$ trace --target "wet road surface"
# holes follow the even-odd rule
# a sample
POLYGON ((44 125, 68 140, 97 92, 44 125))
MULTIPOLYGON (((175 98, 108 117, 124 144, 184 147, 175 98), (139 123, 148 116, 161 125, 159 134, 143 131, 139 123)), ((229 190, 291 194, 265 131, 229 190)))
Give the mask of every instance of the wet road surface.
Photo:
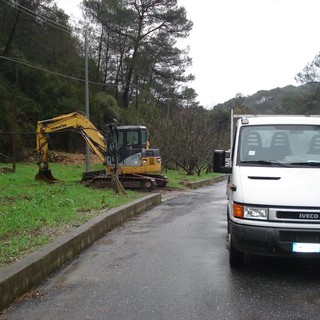
POLYGON ((5 312, 0 319, 10 320, 15 319, 67 319, 154 320, 225 319, 247 320, 262 319, 289 319, 297 320, 320 319, 320 262, 314 261, 249 257, 244 267, 236 271, 229 269, 226 245, 226 213, 225 183, 221 182, 213 186, 191 191, 171 199, 107 234, 70 264, 5 312))

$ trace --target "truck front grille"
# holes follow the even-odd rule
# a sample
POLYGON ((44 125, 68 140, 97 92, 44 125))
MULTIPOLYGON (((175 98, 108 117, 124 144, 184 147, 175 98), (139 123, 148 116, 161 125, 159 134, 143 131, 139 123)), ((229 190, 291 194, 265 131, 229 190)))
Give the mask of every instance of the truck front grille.
POLYGON ((291 242, 310 243, 320 243, 320 232, 315 232, 295 231, 280 231, 279 233, 280 241, 283 242, 291 242))
POLYGON ((313 212, 295 211, 277 211, 277 218, 283 219, 287 219, 306 220, 316 221, 319 222, 320 220, 320 213, 318 212, 313 212))
POLYGON ((274 221, 282 222, 303 223, 316 224, 320 224, 320 208, 300 208, 302 209, 296 208, 270 208, 269 211, 269 220, 274 221))

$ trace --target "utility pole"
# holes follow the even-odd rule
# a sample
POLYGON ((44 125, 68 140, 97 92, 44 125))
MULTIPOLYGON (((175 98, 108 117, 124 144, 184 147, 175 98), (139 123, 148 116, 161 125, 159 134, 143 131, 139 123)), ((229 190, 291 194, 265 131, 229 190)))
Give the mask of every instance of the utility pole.
POLYGON ((170 108, 170 86, 168 90, 167 103, 167 117, 169 120, 170 116, 169 112, 170 108))
MULTIPOLYGON (((89 119, 90 116, 89 111, 89 90, 88 71, 88 40, 87 29, 85 32, 85 109, 87 118, 89 119)), ((88 144, 86 142, 86 172, 90 172, 91 171, 90 158, 90 149, 88 144)))
POLYGON ((18 101, 19 81, 19 64, 17 61, 16 63, 15 86, 13 104, 12 123, 12 159, 13 157, 12 166, 12 171, 16 173, 16 158, 17 138, 17 105, 18 101))

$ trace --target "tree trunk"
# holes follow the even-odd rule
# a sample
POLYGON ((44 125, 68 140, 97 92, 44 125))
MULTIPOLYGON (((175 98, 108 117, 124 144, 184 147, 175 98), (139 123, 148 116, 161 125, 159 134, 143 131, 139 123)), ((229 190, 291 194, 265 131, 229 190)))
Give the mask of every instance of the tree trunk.
MULTIPOLYGON (((4 50, 2 54, 3 57, 7 56, 10 49, 11 44, 14 36, 19 19, 21 12, 20 10, 17 10, 17 14, 16 14, 12 28, 7 42, 5 46, 4 50)), ((0 65, 2 64, 4 60, 2 59, 0 59, 0 65)))

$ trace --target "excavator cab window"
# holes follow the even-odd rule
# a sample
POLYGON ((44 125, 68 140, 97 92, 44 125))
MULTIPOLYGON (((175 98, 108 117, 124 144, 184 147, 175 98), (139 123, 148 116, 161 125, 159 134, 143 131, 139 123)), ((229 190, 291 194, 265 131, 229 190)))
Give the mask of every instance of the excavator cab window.
POLYGON ((118 139, 117 144, 118 142, 118 149, 119 149, 123 148, 124 144, 124 132, 120 131, 119 133, 118 131, 118 139))
POLYGON ((145 130, 141 130, 141 144, 145 147, 147 144, 147 131, 145 130))
POLYGON ((129 131, 127 132, 127 136, 126 143, 127 141, 127 146, 135 146, 140 144, 139 141, 139 132, 137 131, 129 131))

